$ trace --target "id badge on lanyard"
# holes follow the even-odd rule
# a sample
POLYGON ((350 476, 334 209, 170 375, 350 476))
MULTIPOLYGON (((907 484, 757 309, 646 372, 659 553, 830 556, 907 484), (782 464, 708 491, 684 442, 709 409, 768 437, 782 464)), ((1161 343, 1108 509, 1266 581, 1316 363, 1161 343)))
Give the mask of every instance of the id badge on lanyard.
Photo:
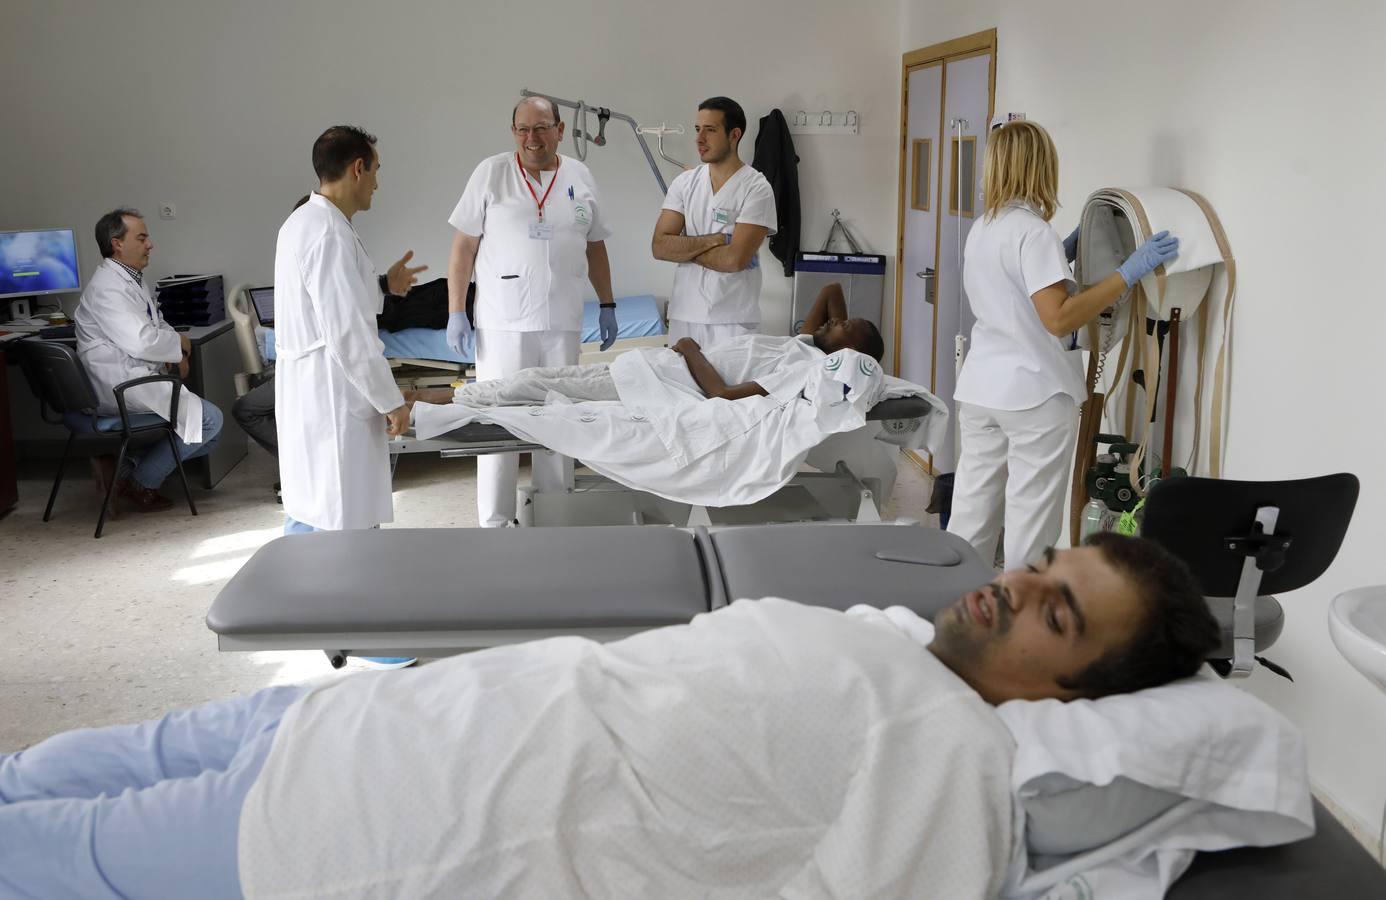
POLYGON ((553 240, 553 226, 544 220, 544 206, 557 181, 558 168, 561 164, 561 157, 558 158, 553 177, 542 198, 537 195, 524 169, 517 151, 516 161, 522 180, 534 199, 538 212, 538 222, 529 224, 528 235, 531 240, 553 240))

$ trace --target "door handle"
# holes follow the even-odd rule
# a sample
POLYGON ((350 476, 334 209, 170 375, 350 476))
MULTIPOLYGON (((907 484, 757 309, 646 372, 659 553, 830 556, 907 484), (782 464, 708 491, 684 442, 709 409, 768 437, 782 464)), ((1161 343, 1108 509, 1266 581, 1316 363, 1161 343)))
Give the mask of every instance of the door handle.
POLYGON ((924 299, 926 303, 931 305, 935 303, 935 283, 936 273, 933 268, 927 268, 923 271, 917 272, 916 276, 921 279, 925 280, 924 299))

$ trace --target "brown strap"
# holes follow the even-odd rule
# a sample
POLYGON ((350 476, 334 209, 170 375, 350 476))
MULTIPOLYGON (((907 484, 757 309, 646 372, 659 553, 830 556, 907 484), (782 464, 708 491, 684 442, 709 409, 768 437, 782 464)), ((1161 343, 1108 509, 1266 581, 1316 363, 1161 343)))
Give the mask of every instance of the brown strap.
MULTIPOLYGON (((1086 481, 1087 472, 1095 464, 1096 446, 1096 436, 1100 433, 1104 407, 1104 394, 1095 391, 1082 405, 1072 478, 1070 508, 1070 540, 1072 546, 1078 546, 1081 538, 1081 520, 1083 508, 1088 499, 1086 481)), ((1095 355, 1090 360, 1089 370, 1090 376, 1095 375, 1095 355)))
MULTIPOLYGON (((1216 213, 1206 199, 1194 191, 1179 189, 1196 203, 1204 213, 1216 242, 1225 267, 1227 281, 1223 305, 1223 329, 1214 373, 1213 396, 1209 427, 1209 469, 1212 477, 1220 478, 1223 460, 1223 442, 1225 438, 1225 405, 1227 389, 1225 365, 1231 337, 1231 325, 1236 286, 1236 266, 1226 234, 1216 213)), ((1201 415, 1201 405, 1196 411, 1196 416, 1201 415)))

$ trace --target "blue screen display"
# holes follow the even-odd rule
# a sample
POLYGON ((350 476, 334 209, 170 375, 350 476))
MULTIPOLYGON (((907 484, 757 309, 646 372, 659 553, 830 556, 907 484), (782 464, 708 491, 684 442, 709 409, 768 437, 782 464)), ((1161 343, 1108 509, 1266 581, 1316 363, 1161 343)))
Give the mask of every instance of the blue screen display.
POLYGON ((0 232, 0 297, 11 295, 23 295, 80 290, 80 283, 74 233, 66 229, 0 232))

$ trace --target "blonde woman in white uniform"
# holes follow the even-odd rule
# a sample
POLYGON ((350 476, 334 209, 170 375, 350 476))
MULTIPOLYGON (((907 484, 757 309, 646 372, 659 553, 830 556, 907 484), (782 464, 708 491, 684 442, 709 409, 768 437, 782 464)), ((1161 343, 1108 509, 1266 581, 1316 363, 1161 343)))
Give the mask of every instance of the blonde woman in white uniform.
POLYGON ((986 150, 983 181, 985 215, 970 230, 966 245, 963 282, 975 319, 971 348, 954 391, 962 440, 948 531, 967 539, 987 561, 994 559, 999 533, 1004 522, 1006 568, 1031 564, 1060 538, 1068 466, 1078 426, 1077 407, 1086 390, 1080 352, 1069 350, 1072 335, 1125 293, 1130 285, 1177 256, 1178 240, 1162 231, 1140 247, 1111 276, 1078 294, 1069 269, 1076 233, 1064 242, 1049 223, 1057 208, 1057 154, 1047 131, 1031 121, 1016 121, 991 132, 986 150))
POLYGON ((777 215, 773 191, 763 174, 739 160, 738 146, 747 125, 742 107, 728 97, 714 97, 702 102, 697 113, 696 140, 701 166, 681 173, 670 186, 651 241, 654 258, 678 263, 667 313, 669 346, 688 336, 705 348, 729 338, 757 332, 760 320, 759 296, 762 283, 757 254, 766 237, 775 233, 777 215))
MULTIPOLYGON (((601 350, 606 350, 616 339, 618 327, 606 241, 609 232, 591 173, 581 161, 557 153, 565 131, 556 105, 541 96, 522 99, 511 113, 515 149, 489 158, 477 166, 448 222, 456 229, 449 264, 449 344, 457 351, 469 328, 464 307, 468 283, 476 276, 476 366, 478 381, 502 378, 529 367, 573 366, 578 362, 585 281, 589 281, 600 302, 601 350)), ((518 453, 485 455, 478 459, 477 504, 482 527, 502 527, 515 522, 518 453)), ((533 453, 532 482, 537 490, 561 490, 572 484, 572 460, 550 452, 533 453)))

